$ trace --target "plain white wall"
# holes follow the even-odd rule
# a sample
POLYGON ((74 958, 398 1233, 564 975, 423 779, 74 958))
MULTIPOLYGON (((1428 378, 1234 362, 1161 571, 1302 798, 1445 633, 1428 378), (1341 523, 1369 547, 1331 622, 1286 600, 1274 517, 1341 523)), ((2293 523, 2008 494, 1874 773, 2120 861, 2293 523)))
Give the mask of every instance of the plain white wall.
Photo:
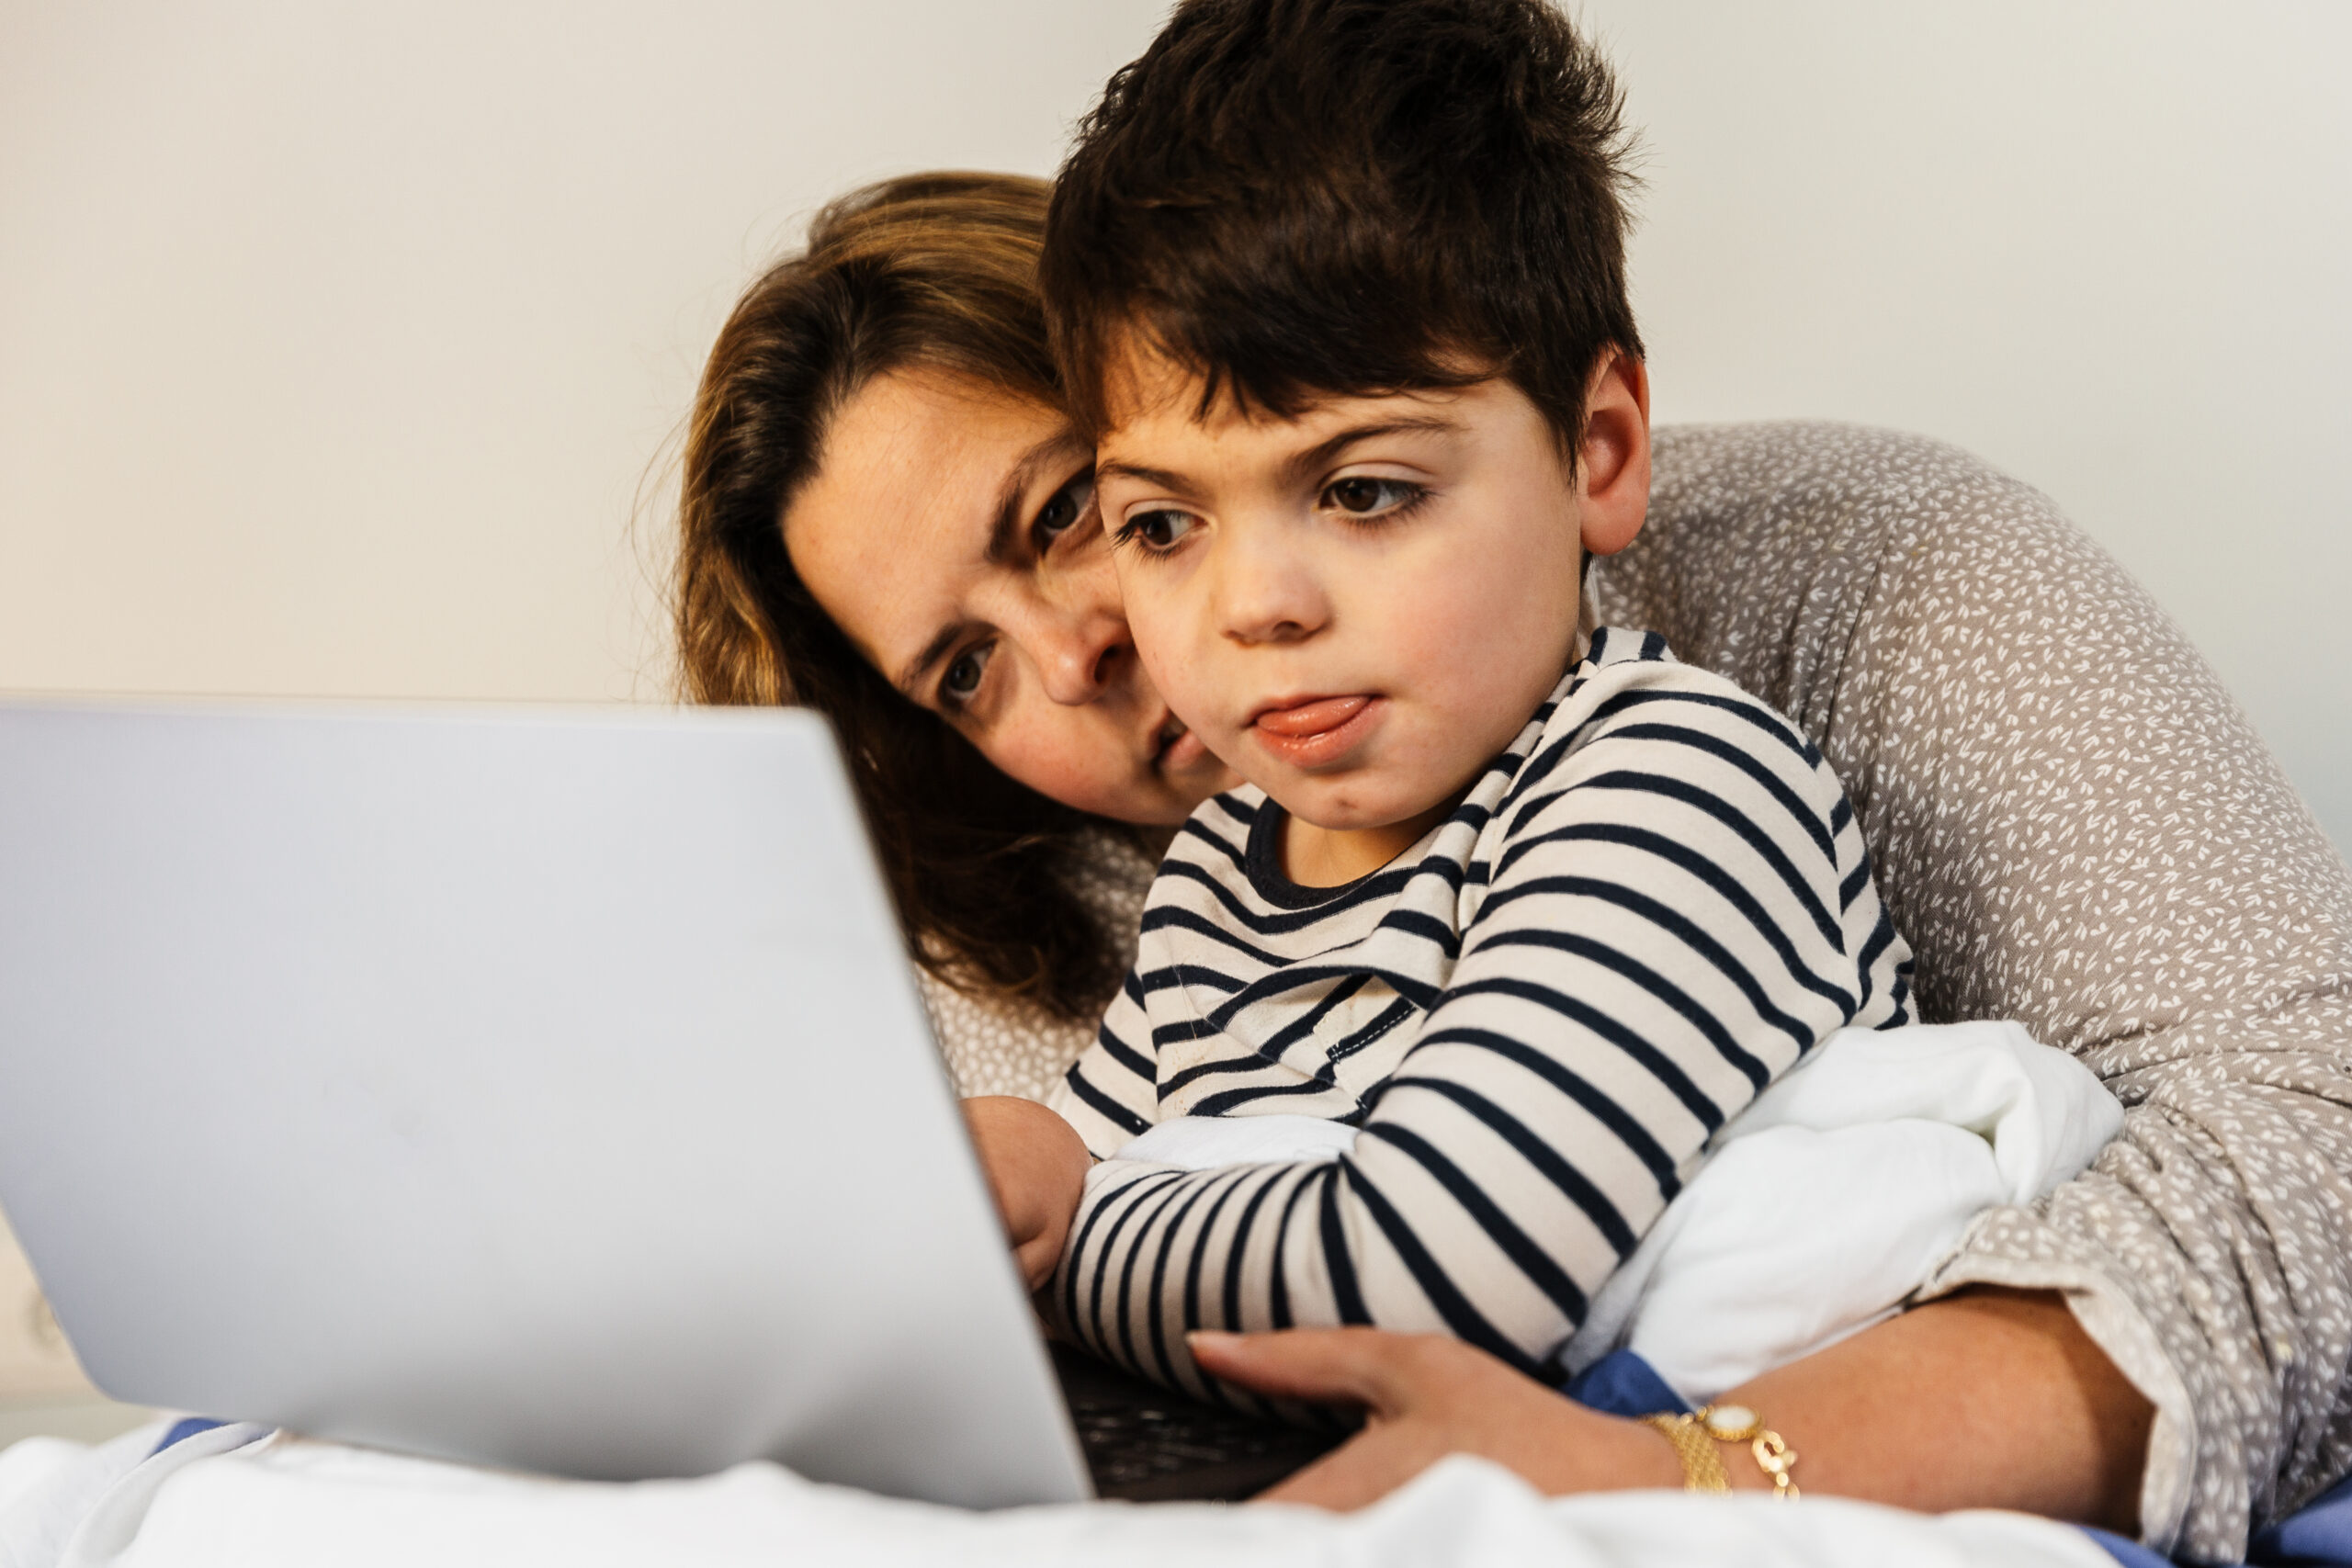
POLYGON ((940 164, 1050 171, 1089 94, 1157 25, 1161 0, 991 0, 991 4, 745 3, 314 5, 302 0, 0 4, 0 687, 570 698, 660 695, 667 664, 658 611, 626 527, 645 469, 683 414, 701 357, 738 289, 824 197, 876 175, 940 164))
POLYGON ((2352 7, 2332 0, 2212 6, 2175 0, 1983 0, 1966 6, 1792 0, 1768 6, 1615 0, 1585 12, 1617 59, 1650 154, 1633 273, 1663 420, 1824 416, 1906 427, 1960 443, 2045 491, 2132 570, 2213 660, 2336 840, 2352 845, 2352 7))
MULTIPOLYGON (((568 698, 659 696, 668 664, 648 567, 662 540, 658 502, 631 534, 640 479, 684 409, 697 362, 735 290, 826 194, 874 175, 942 164, 1046 171, 1104 73, 1148 39, 1162 0, 770 0, 769 4, 320 6, 277 0, 85 6, 0 0, 0 687, 568 698)), ((1583 13, 1617 54, 1650 150, 1634 277, 1666 420, 1821 414, 1910 427, 1968 445, 2049 491, 2136 570, 2215 660, 2342 844, 2352 837, 2352 627, 2335 601, 2352 577, 2352 98, 2334 78, 2352 50, 2352 9, 2324 0, 2213 7, 2164 0, 1892 7, 1869 0, 1749 5, 1595 0, 1583 13)))

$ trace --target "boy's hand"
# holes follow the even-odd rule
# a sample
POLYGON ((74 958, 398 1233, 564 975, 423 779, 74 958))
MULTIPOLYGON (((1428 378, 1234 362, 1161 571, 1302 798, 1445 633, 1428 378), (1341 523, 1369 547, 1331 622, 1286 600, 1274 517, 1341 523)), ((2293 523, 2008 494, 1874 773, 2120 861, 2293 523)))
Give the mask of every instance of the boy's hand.
POLYGON ((1026 1287, 1033 1292, 1049 1279, 1060 1257, 1092 1160, 1076 1131, 1056 1112, 1036 1102, 1012 1097, 995 1096, 967 1099, 960 1104, 1026 1287))

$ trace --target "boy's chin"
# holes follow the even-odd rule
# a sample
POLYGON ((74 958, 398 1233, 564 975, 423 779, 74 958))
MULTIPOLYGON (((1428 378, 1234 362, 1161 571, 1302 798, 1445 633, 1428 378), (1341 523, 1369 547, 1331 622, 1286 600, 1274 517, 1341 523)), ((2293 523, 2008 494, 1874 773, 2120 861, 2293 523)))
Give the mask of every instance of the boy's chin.
POLYGON ((1326 832, 1347 834, 1389 831, 1426 822, 1431 814, 1449 803, 1454 792, 1442 792, 1425 798, 1408 791, 1383 792, 1317 786, 1322 780, 1303 786, 1295 779, 1283 781, 1279 789, 1261 783, 1261 787, 1295 820, 1326 832))

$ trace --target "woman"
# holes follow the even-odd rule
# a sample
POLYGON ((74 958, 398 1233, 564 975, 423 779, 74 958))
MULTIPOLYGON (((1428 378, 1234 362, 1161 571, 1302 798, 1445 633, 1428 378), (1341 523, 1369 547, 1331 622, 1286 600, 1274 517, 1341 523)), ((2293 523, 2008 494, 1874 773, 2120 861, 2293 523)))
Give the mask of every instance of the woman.
MULTIPOLYGON (((2210 1560, 2241 1551, 2251 1520, 2294 1507, 2352 1462, 2343 1373, 2352 1358, 2352 1183, 2347 1183, 2352 889, 2199 663, 2098 556, 2026 493, 1925 444, 1823 431, 1774 434, 1806 471, 1768 504, 1741 510, 1761 467, 1737 431, 1661 436, 1651 539, 1595 574, 1611 617, 1660 625, 1685 657, 1723 669, 1792 715, 1824 745, 1853 791, 1895 913, 1919 952, 1922 1005, 1938 1017, 2012 1015, 2081 1053, 2135 1110, 2117 1146, 2040 1210, 1991 1215, 1938 1284, 1951 1292, 1736 1392, 1803 1450, 1804 1486, 1928 1509, 2001 1506, 2140 1531, 2163 1549, 2210 1560), (1692 614, 1690 584, 1747 574, 1724 615, 1692 614), (1938 498, 1973 487, 1998 527, 1951 517, 1938 498), (1987 953, 1980 936, 2008 927, 2048 934, 1987 953)), ((1122 959, 1117 888, 1139 878, 1136 851, 1226 778, 1170 718, 1136 664, 1087 495, 1088 456, 1066 434, 1030 278, 1046 191, 1001 176, 933 175, 876 186, 827 210, 809 244, 750 290, 712 353, 688 449, 678 616, 690 689, 707 702, 804 702, 828 712, 845 738, 914 950, 946 998, 941 1030, 967 1091, 1039 1084, 1077 1048, 1122 959), (998 1058, 970 1043, 990 1017, 998 1058)), ((1197 1349, 1204 1366, 1255 1387, 1369 1404, 1373 1427, 1283 1495, 1341 1505, 1374 1497, 1451 1450, 1487 1453, 1554 1492, 1659 1483, 1668 1451, 1653 1431, 1589 1412, 1453 1343, 1343 1330, 1218 1340, 1197 1349)))
POLYGON ((687 687, 697 701, 736 704, 794 702, 823 710, 851 741, 850 763, 956 1074, 964 1091, 1041 1094, 1086 1041, 1127 959, 1118 931, 1130 931, 1159 840, 1229 777, 1172 723, 1134 659, 1091 502, 1091 457, 1060 416, 1033 276, 1046 187, 1017 177, 949 175, 892 181, 836 203, 814 225, 811 254, 780 264, 746 298, 714 349, 689 435, 676 611, 687 687), (778 523, 786 496, 814 522, 806 538, 843 547, 795 559, 778 523), (837 622, 820 597, 875 609, 837 622))

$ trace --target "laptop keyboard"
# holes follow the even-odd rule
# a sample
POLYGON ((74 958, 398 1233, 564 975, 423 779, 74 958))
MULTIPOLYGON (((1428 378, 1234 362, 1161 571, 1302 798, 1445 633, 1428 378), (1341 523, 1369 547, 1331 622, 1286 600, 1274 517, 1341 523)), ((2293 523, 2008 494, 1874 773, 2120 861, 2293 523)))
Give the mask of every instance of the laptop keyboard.
POLYGON ((1099 1496, 1136 1501, 1190 1500, 1241 1500, 1266 1489, 1340 1444, 1346 1434, 1303 1429, 1214 1406, 1159 1387, 1057 1342, 1049 1348, 1099 1496))

